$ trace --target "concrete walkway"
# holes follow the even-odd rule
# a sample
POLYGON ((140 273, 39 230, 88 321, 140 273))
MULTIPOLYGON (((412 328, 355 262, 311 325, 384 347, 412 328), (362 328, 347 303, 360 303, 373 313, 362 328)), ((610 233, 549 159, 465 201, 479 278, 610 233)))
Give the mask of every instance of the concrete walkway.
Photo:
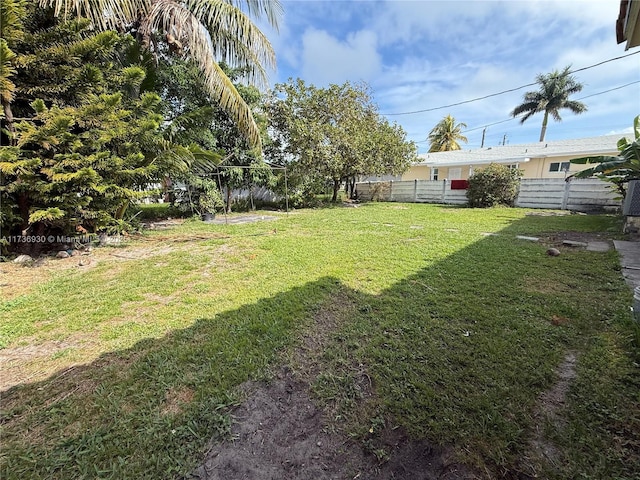
POLYGON ((614 240, 614 245, 620 256, 620 260, 622 268, 622 272, 625 280, 632 290, 636 287, 640 286, 640 241, 626 241, 614 240))
POLYGON ((602 252, 606 252, 610 250, 610 246, 608 242, 596 241, 591 241, 587 243, 586 251, 602 252))

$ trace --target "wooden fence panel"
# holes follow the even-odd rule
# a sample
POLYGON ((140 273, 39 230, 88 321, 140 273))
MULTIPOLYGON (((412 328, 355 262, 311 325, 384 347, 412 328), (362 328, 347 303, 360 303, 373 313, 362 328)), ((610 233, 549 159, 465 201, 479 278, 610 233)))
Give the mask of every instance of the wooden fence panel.
POLYGON ((532 208, 559 209, 562 208, 566 182, 562 179, 524 179, 520 181, 519 194, 515 203, 517 207, 532 208))
MULTIPOLYGON (((523 179, 520 183, 516 206, 525 208, 566 209, 585 212, 599 210, 620 208, 620 200, 615 192, 611 188, 611 184, 595 179, 577 179, 567 182, 563 179, 523 179)), ((412 180, 414 181, 367 182, 358 183, 356 187, 359 199, 366 201, 374 197, 381 201, 411 202, 426 203, 439 203, 461 205, 467 203, 466 190, 451 190, 450 181, 445 181, 412 180)))

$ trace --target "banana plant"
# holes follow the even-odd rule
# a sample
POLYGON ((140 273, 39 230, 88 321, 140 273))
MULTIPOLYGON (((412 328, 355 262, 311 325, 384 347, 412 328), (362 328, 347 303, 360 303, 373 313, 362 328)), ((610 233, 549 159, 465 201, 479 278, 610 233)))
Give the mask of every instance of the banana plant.
POLYGON ((617 146, 619 153, 617 156, 589 156, 572 159, 570 163, 579 164, 589 164, 596 163, 599 165, 580 171, 566 178, 583 178, 596 177, 614 184, 617 191, 624 197, 626 190, 626 184, 632 180, 640 180, 640 114, 634 118, 634 132, 635 140, 631 142, 627 138, 623 137, 617 142, 617 146))

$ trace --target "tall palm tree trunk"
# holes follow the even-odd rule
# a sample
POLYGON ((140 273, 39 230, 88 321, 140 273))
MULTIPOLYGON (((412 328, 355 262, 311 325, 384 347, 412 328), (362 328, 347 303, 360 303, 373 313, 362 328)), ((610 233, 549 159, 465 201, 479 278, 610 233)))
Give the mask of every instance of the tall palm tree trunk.
POLYGON ((542 142, 544 141, 546 133, 549 112, 545 109, 542 125, 539 141, 542 142))

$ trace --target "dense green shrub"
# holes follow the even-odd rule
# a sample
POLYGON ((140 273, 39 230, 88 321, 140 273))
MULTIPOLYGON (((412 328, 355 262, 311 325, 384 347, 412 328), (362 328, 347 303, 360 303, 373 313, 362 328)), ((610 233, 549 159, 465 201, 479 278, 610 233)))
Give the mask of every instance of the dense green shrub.
POLYGON ((133 205, 132 210, 136 218, 142 221, 149 220, 161 220, 169 218, 182 217, 186 217, 185 212, 183 212, 176 207, 168 203, 152 203, 150 204, 143 204, 133 205))
POLYGON ((522 170, 514 169, 506 165, 491 163, 490 165, 473 173, 469 178, 469 183, 467 191, 467 195, 469 206, 485 208, 498 205, 513 206, 517 197, 519 182, 522 175, 522 170))

